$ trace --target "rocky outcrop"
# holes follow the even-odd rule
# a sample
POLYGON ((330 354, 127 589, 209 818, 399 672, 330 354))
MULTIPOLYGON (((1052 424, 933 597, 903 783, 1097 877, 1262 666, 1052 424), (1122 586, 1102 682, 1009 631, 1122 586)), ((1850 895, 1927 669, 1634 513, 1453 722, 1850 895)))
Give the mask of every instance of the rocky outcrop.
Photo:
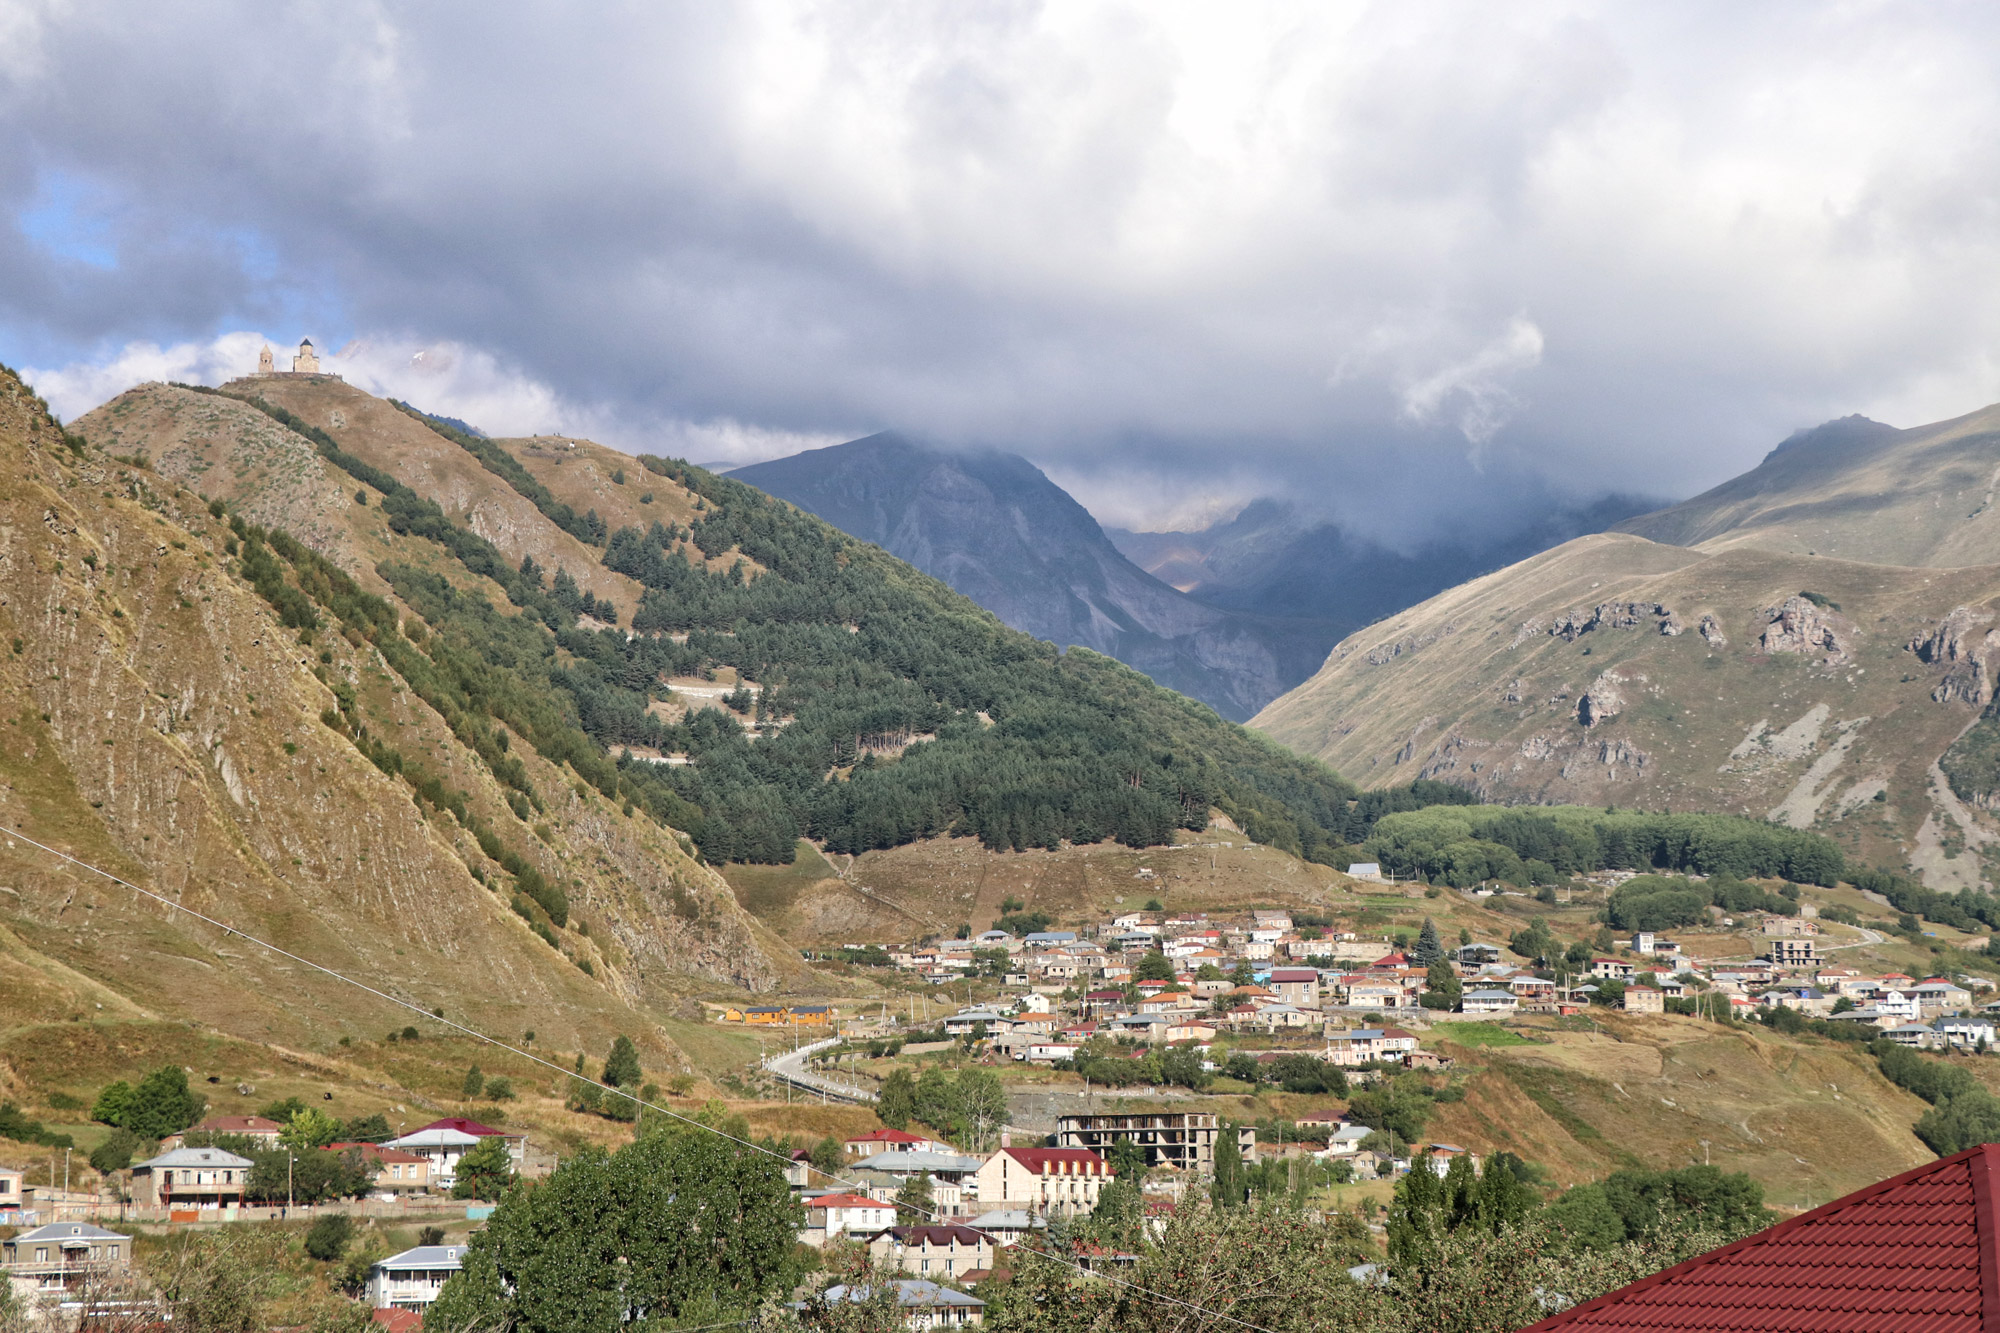
POLYGON ((1599 676, 1579 700, 1577 706, 1577 719, 1586 728, 1591 728, 1618 714, 1625 706, 1625 699, 1619 687, 1623 680, 1614 672, 1608 671, 1599 676))
POLYGON ((1716 617, 1710 614, 1704 614, 1699 621, 1699 633, 1711 649, 1719 650, 1727 647, 1728 639, 1716 617))
POLYGON ((1555 619, 1548 632, 1570 643, 1585 634, 1600 629, 1636 628, 1648 619, 1658 617, 1661 633, 1676 634, 1680 632, 1675 613, 1664 604, 1629 601, 1600 603, 1587 611, 1579 609, 1564 613, 1555 619))
POLYGON ((1760 637, 1760 646, 1766 653, 1789 653, 1803 655, 1820 655, 1826 665, 1839 665, 1850 659, 1836 629, 1836 618, 1830 611, 1802 595, 1793 595, 1776 607, 1766 608, 1769 623, 1760 637))
POLYGON ((1906 646, 1924 663, 1948 668, 1930 694, 1934 702, 1962 701, 1980 709, 1992 700, 1994 692, 1989 660, 2000 643, 2000 632, 1979 630, 1994 617, 1960 605, 1938 621, 1930 631, 1913 636, 1906 646))

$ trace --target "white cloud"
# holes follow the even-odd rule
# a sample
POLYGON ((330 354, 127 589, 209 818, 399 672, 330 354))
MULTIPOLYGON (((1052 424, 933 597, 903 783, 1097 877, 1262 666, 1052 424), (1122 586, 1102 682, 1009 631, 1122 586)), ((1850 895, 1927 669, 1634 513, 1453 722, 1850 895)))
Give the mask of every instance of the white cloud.
POLYGON ((466 418, 655 435, 682 451, 730 460, 881 428, 1006 447, 1134 496, 1231 495, 1245 476, 1393 526, 1426 522, 1508 470, 1627 489, 1688 492, 1739 469, 1796 426, 1878 404, 1907 423, 1960 413, 2000 394, 1990 348, 2000 341, 2000 11, 1970 6, 1632 6, 1594 0, 1279 3, 781 3, 613 8, 561 29, 509 3, 276 8, 229 0, 115 11, 20 0, 3 21, 32 40, 32 59, 0 57, 0 197, 30 199, 50 171, 85 179, 110 268, 80 264, 0 222, 0 357, 42 365, 147 359, 94 348, 148 342, 173 351, 197 329, 318 326, 422 332, 426 341, 370 336, 355 363, 466 418), (483 349, 435 380, 399 362, 423 346, 483 349))

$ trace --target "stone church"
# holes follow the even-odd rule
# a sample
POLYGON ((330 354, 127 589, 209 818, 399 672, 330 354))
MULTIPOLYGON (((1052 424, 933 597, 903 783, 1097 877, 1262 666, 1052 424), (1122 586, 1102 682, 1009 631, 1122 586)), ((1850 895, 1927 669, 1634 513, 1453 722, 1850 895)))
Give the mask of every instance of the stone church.
MULTIPOLYGON (((303 339, 292 360, 291 374, 321 374, 318 354, 309 339, 303 339)), ((266 344, 259 354, 257 375, 271 375, 276 373, 273 353, 266 344)))

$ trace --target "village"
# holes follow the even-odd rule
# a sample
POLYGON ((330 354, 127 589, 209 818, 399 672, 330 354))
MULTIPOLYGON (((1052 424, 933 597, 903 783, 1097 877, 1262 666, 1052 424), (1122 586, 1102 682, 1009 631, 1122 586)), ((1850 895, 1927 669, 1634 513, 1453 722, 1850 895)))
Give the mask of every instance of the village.
MULTIPOLYGON (((1238 1121, 1203 1104, 1176 1105, 1204 1085, 1361 1091, 1412 1075, 1444 1088, 1470 1033, 1547 1021, 1776 1021, 1785 1012, 1910 1047, 1978 1057, 1993 1049, 1999 1003, 1985 977, 1910 974, 1846 964, 1841 951, 1882 937, 1863 927, 1824 924, 1815 903, 1706 921, 1687 931, 1704 949, 1649 930, 1562 943, 1538 919, 1503 943, 1423 926, 1365 935, 1304 910, 1166 911, 1155 902, 1060 929, 1035 914, 1003 917, 1004 927, 895 946, 852 943, 822 963, 886 976, 875 1000, 710 1006, 711 1024, 767 1043, 759 1064, 790 1098, 845 1103, 881 1125, 790 1149, 781 1168, 803 1222, 796 1241, 825 1253, 858 1252, 905 1277, 913 1327, 980 1323, 979 1284, 1007 1274, 1015 1246, 1042 1247, 1052 1227, 1067 1235, 1116 1186, 1150 1229, 1225 1173, 1275 1169, 1334 1190, 1481 1159, 1463 1146, 1406 1132, 1349 1096, 1278 1120, 1238 1121), (995 1091, 985 1112, 959 1117, 890 1103, 948 1066, 961 1081, 983 1074, 995 1091), (1054 1098, 1036 1114, 1018 1110, 1022 1090, 1054 1098), (1716 955, 1716 942, 1747 942, 1757 953, 1716 955)), ((349 1156, 366 1179, 359 1198, 311 1204, 251 1195, 252 1152, 283 1151, 298 1138, 293 1125, 262 1115, 214 1115, 165 1138, 116 1178, 115 1196, 30 1184, 20 1169, 0 1169, 0 1222, 15 1230, 0 1255, 16 1295, 55 1309, 132 1268, 135 1224, 193 1227, 335 1215, 427 1224, 415 1245, 369 1261, 357 1297, 390 1329, 413 1328, 460 1266, 467 1238, 492 1212, 492 1191, 465 1188, 474 1167, 510 1180, 546 1178, 557 1166, 558 1148, 460 1114, 394 1134, 316 1145, 349 1156)), ((1130 1252, 1068 1241, 1066 1249, 1107 1270, 1136 1260, 1130 1252)), ((1415 894, 1405 904, 1416 912, 1447 908, 1415 894)), ((1475 908, 1493 889, 1457 894, 1475 908)))

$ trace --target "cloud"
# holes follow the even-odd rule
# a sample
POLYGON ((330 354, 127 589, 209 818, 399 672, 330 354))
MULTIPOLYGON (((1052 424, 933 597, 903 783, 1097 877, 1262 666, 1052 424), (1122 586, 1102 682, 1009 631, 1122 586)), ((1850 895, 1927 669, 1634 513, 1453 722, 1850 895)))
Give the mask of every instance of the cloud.
POLYGON ((1521 402, 1508 386, 1515 377, 1541 363, 1545 342, 1542 332, 1532 321, 1516 316, 1503 333, 1467 357, 1405 386, 1400 393, 1403 415, 1413 422, 1429 422, 1449 403, 1457 405, 1457 427, 1474 449, 1474 455, 1495 436, 1521 402))
POLYGON ((1796 426, 1874 406, 1909 425, 2000 397, 1991 349, 2000 325, 2000 87, 1990 77, 2000 13, 1975 7, 1381 3, 853 2, 614 7, 574 25, 510 3, 269 7, 215 0, 133 11, 18 0, 0 11, 0 198, 21 202, 0 220, 0 358, 87 373, 254 327, 289 342, 315 328, 390 381, 456 394, 498 418, 617 430, 725 458, 883 428, 1015 449, 1101 493, 1177 503, 1262 487, 1389 530, 1436 523, 1485 496, 1581 487, 1687 493, 1740 469, 1796 426), (422 347, 458 348, 458 377, 426 382, 395 360, 422 347))
MULTIPOLYGON (((566 400, 549 386, 505 366, 491 352, 450 342, 426 342, 405 337, 374 336, 351 339, 333 352, 317 346, 322 370, 371 393, 408 402, 426 411, 463 420, 494 436, 557 434, 594 438, 620 447, 736 466, 836 443, 852 434, 774 431, 728 419, 701 421, 631 417, 609 403, 581 404, 566 400)), ((236 331, 202 342, 185 342, 166 347, 147 342, 132 342, 105 357, 48 369, 27 367, 22 372, 62 419, 71 419, 133 387, 151 380, 216 385, 254 372, 261 349, 272 346, 278 368, 288 368, 296 345, 252 331, 236 331)))

